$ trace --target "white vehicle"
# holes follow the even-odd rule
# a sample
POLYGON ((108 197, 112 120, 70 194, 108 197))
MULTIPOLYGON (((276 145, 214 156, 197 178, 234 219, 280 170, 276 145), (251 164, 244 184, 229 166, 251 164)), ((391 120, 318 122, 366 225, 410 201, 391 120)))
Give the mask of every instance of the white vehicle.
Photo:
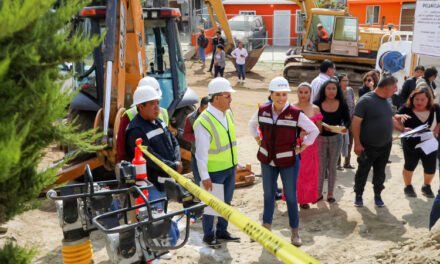
MULTIPOLYGON (((385 36, 382 36, 381 45, 378 51, 375 70, 379 70, 381 73, 386 72, 392 73, 398 80, 398 91, 400 91, 404 81, 409 77, 411 77, 414 69, 417 65, 421 65, 426 68, 434 66, 439 69, 440 67, 440 58, 431 56, 414 54, 411 50, 412 46, 412 32, 404 31, 397 31, 389 33, 392 35, 384 42, 385 36)), ((438 77, 436 81, 438 88, 440 84, 440 80, 438 77)), ((435 92, 439 94, 439 91, 435 92)))

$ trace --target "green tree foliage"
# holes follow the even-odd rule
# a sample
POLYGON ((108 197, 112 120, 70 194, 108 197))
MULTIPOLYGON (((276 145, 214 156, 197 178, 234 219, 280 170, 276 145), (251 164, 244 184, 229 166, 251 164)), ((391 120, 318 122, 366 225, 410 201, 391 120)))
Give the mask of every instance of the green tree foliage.
POLYGON ((2 249, 0 249, 0 263, 5 264, 26 264, 31 263, 32 258, 34 257, 37 252, 35 248, 27 249, 21 247, 11 240, 10 240, 8 241, 7 241, 2 249))
POLYGON ((54 143, 82 146, 83 149, 93 149, 92 145, 84 143, 94 141, 92 131, 78 133, 74 127, 62 121, 67 113, 67 107, 73 95, 62 91, 61 86, 66 76, 62 76, 58 66, 65 62, 77 61, 91 53, 94 47, 98 45, 99 39, 84 39, 78 34, 71 35, 71 19, 89 1, 79 0, 0 0, 0 163, 0 225, 25 209, 25 203, 38 196, 43 188, 54 182, 57 168, 52 169, 42 172, 37 171, 37 166, 41 161, 45 148, 54 143), (55 3, 57 8, 53 8, 55 3))

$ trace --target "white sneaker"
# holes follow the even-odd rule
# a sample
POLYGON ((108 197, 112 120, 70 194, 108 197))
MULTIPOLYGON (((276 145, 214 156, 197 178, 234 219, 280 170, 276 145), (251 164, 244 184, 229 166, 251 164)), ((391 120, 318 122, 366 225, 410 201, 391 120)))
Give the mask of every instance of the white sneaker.
POLYGON ((165 254, 161 256, 160 255, 160 259, 167 260, 171 260, 173 255, 169 252, 165 254))

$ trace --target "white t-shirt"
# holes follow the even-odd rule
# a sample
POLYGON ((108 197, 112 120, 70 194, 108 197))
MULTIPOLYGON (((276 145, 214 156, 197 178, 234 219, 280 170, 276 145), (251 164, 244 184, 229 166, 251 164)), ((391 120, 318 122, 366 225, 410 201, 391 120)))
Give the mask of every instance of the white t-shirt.
POLYGON ((237 48, 233 50, 231 54, 236 60, 236 64, 244 65, 245 64, 245 60, 248 55, 248 53, 246 49, 244 48, 241 49, 237 48))

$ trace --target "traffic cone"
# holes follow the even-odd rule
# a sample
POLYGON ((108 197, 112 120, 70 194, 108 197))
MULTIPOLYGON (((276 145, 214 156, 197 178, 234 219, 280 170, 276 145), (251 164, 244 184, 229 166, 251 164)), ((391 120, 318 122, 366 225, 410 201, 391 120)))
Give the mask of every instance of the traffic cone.
MULTIPOLYGON (((141 139, 143 138, 138 138, 137 140, 136 138, 135 156, 133 160, 132 159, 132 163, 135 167, 136 173, 136 185, 140 187, 142 187, 146 185, 145 179, 147 179, 147 170, 146 163, 147 163, 144 157, 141 149, 139 145, 142 145, 143 140, 141 139)), ((144 201, 141 196, 135 199, 135 203, 136 205, 140 204, 144 204, 144 201)), ((148 199, 148 190, 144 190, 142 191, 146 198, 148 199)))

